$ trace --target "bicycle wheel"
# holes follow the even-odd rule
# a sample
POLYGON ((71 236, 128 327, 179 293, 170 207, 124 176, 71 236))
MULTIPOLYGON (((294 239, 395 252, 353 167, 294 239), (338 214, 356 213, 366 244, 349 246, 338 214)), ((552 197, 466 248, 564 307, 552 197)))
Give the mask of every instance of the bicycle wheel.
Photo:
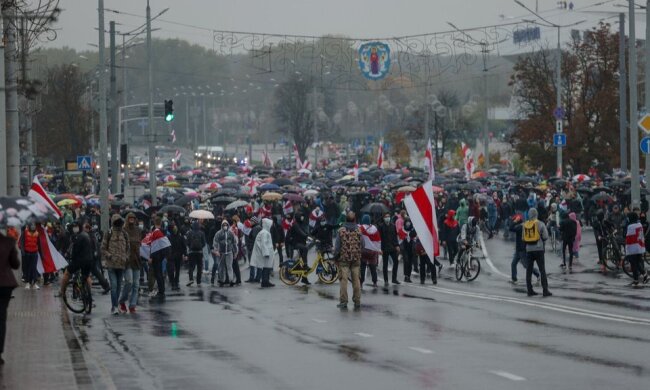
POLYGON ((455 276, 457 280, 457 281, 461 281, 462 277, 463 277, 463 273, 465 266, 466 260, 465 256, 463 256, 456 261, 455 266, 455 276))
POLYGON ((619 269, 620 258, 619 258, 613 245, 609 241, 606 245, 604 249, 605 265, 607 269, 613 271, 619 269))
POLYGON ((478 276, 480 272, 480 268, 481 269, 479 260, 476 258, 472 257, 469 262, 465 268, 465 277, 467 281, 471 281, 475 280, 478 276))
POLYGON ((83 283, 82 294, 83 294, 83 298, 85 309, 85 313, 87 314, 91 314, 93 305, 92 300, 92 294, 89 286, 85 283, 83 283))
POLYGON ((281 266, 279 274, 280 280, 284 283, 288 285, 294 285, 298 283, 300 281, 301 277, 296 275, 292 273, 293 267, 291 268, 285 267, 287 266, 281 266))
POLYGON ((633 278, 633 273, 631 264, 627 256, 622 261, 622 268, 626 275, 627 275, 631 278, 633 278))
POLYGON ((339 277, 338 268, 335 262, 330 260, 323 260, 321 264, 323 268, 322 272, 318 273, 318 277, 321 282, 325 284, 331 284, 338 280, 339 277))
POLYGON ((63 295, 63 299, 65 304, 69 310, 75 313, 82 313, 86 308, 83 293, 84 295, 83 289, 79 281, 75 277, 67 287, 63 295))
POLYGON ((643 258, 647 265, 650 266, 650 254, 649 252, 645 252, 647 253, 644 253, 643 258))

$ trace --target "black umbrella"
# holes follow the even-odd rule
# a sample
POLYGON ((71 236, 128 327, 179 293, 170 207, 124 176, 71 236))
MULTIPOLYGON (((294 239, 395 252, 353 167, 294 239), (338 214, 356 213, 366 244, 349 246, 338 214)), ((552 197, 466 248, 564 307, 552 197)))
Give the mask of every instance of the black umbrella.
POLYGON ((595 202, 613 202, 613 198, 609 195, 605 193, 601 192, 601 193, 595 195, 591 197, 591 200, 595 202))
POLYGON ((608 187, 604 187, 600 186, 602 187, 595 187, 591 189, 594 193, 604 192, 608 193, 612 193, 614 191, 610 188, 608 187))
POLYGON ((390 212, 388 208, 385 204, 376 202, 377 203, 371 203, 366 205, 361 208, 361 213, 376 214, 384 214, 390 212))
POLYGON ((281 187, 287 185, 293 185, 294 183, 290 179, 284 178, 278 178, 271 183, 281 187))
POLYGON ((160 212, 166 213, 184 214, 187 212, 184 208, 176 205, 166 205, 160 209, 160 212))
POLYGON ((222 204, 227 205, 237 200, 238 199, 230 196, 222 196, 220 197, 216 197, 211 199, 211 203, 216 204, 222 204))
MULTIPOLYGON (((647 189, 643 188, 640 188, 640 194, 641 196, 645 196, 649 194, 650 194, 650 193, 647 189)), ((627 189, 624 193, 624 195, 629 196, 631 195, 631 189, 627 189)))
POLYGON ((195 197, 191 197, 185 195, 175 200, 174 204, 177 206, 184 206, 190 203, 194 198, 195 197))
POLYGON ((150 216, 146 214, 143 210, 130 208, 125 210, 124 209, 123 216, 129 215, 127 214, 131 213, 135 214, 136 218, 139 219, 148 219, 151 217, 150 216))

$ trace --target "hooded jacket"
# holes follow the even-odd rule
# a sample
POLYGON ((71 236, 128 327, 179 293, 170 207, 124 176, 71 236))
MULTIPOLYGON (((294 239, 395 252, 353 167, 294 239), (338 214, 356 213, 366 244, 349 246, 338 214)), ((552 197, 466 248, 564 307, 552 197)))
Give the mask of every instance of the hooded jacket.
POLYGON ((464 198, 460 200, 460 205, 456 211, 456 215, 455 217, 461 226, 466 224, 469 216, 469 207, 467 206, 467 202, 464 198))
POLYGON ((262 227, 256 237, 250 261, 251 266, 259 268, 273 268, 273 260, 274 248, 270 230, 273 223, 271 219, 264 218, 261 223, 262 227))
POLYGON ((123 222, 123 220, 119 214, 114 214, 111 218, 111 229, 107 234, 102 243, 102 260, 105 268, 124 269, 129 258, 130 248, 129 239, 127 233, 120 227, 115 226, 116 222, 120 221, 123 222))
POLYGON ((221 254, 232 254, 234 258, 238 252, 238 240, 232 232, 229 225, 227 221, 224 220, 221 225, 223 227, 224 225, 228 226, 226 230, 220 229, 215 235, 213 239, 213 249, 221 254))
POLYGON ((539 230, 540 240, 535 244, 526 244, 526 252, 533 252, 544 251, 544 243, 548 238, 548 232, 545 224, 537 219, 538 214, 536 208, 531 208, 528 212, 528 220, 530 221, 535 220, 537 224, 538 232, 539 230))
MULTIPOLYGON (((141 241, 143 237, 142 229, 136 224, 131 225, 128 223, 126 223, 123 229, 129 237, 129 243, 130 247, 129 256, 126 266, 131 269, 141 269, 140 255, 140 251, 141 241)), ((135 213, 129 213, 126 217, 127 221, 130 218, 136 218, 135 213)))

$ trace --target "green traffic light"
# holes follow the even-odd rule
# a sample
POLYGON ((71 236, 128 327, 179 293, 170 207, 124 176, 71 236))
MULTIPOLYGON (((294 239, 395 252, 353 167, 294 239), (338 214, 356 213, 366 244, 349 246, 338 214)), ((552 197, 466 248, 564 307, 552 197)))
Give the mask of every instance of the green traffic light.
POLYGON ((165 117, 165 121, 168 122, 174 121, 173 120, 175 116, 173 113, 168 113, 165 117))

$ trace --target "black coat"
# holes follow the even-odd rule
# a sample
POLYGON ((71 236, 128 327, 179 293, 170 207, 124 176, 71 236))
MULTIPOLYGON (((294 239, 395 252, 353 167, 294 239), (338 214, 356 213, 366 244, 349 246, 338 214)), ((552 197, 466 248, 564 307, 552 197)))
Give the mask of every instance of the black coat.
POLYGON ((382 222, 378 227, 381 239, 381 248, 383 252, 394 253, 399 245, 399 243, 396 228, 394 224, 386 224, 382 222))

